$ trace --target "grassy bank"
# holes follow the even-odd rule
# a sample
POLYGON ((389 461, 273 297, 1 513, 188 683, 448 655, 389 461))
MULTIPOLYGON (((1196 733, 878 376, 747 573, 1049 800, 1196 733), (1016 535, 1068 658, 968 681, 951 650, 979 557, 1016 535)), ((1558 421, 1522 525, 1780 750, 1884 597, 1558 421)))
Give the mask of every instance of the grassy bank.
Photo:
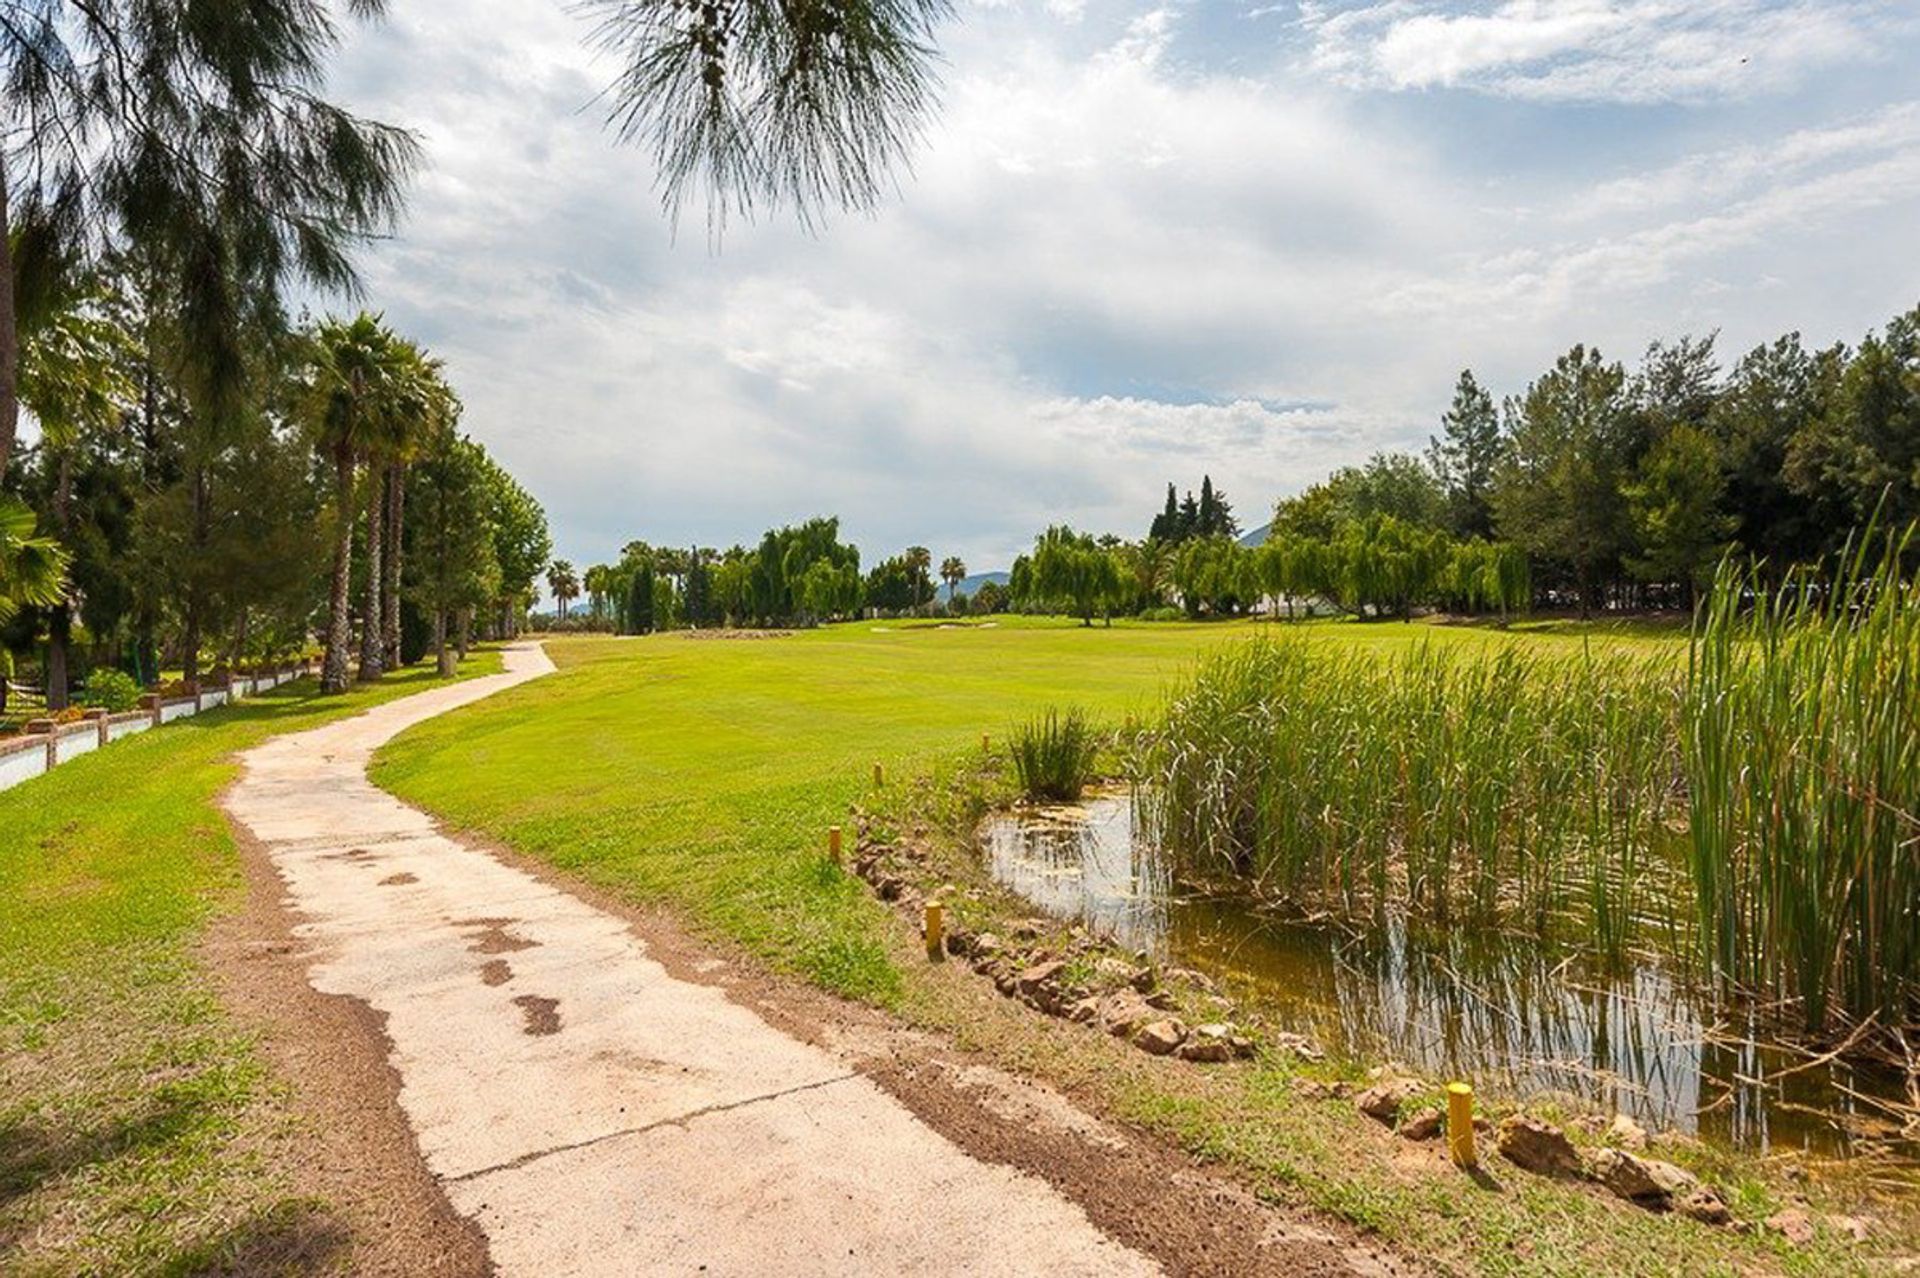
MULTIPOLYGON (((271 736, 302 730, 434 684, 426 671, 409 671, 340 698, 320 699, 310 679, 146 733, 66 764, 0 796, 0 1055, 0 1271, 23 1274, 257 1272, 274 1261, 300 1263, 303 1272, 350 1264, 351 1241, 325 1208, 294 1193, 286 1170, 299 1155, 278 1081, 265 1069, 245 1027, 223 1012, 196 947, 212 918, 238 905, 243 884, 236 850, 215 798, 237 771, 232 755, 271 736)), ((498 670, 498 656, 482 653, 466 663, 463 677, 498 670)))
MULTIPOLYGON (((1346 1107, 1298 1103, 1284 1062, 1212 1073, 1110 1052, 1086 1033, 1010 1007, 984 1012, 966 973, 916 962, 911 938, 858 881, 823 866, 824 830, 871 793, 873 763, 882 763, 891 786, 909 785, 1050 706, 1077 704, 1110 722, 1147 709, 1198 654, 1246 639, 1257 627, 1009 625, 989 630, 841 627, 776 639, 557 640, 548 645, 561 673, 411 731, 382 753, 375 778, 418 803, 636 901, 666 904, 778 966, 951 1032, 1008 1064, 1037 1071, 1238 1170, 1271 1197, 1332 1212, 1378 1232, 1446 1270, 1502 1273, 1831 1272, 1852 1262, 1829 1248, 1801 1254, 1770 1238, 1715 1233, 1528 1176, 1487 1187, 1450 1173, 1413 1172, 1381 1151, 1379 1130, 1346 1107)), ((1307 641, 1393 652, 1423 638, 1441 646, 1510 645, 1574 656, 1587 646, 1681 657, 1673 638, 1558 628, 1537 636, 1395 624, 1300 627, 1307 641)))

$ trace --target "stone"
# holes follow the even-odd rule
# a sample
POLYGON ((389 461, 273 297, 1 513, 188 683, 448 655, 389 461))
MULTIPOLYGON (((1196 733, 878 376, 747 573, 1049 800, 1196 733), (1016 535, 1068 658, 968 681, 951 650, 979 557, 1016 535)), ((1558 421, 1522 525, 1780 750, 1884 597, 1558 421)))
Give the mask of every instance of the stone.
POLYGON ((1157 981, 1156 974, 1150 965, 1143 964, 1133 969, 1128 981, 1134 989, 1144 994, 1153 989, 1157 981))
POLYGON ((1074 1002, 1066 1008, 1064 1015, 1074 1023, 1089 1024, 1097 1022, 1100 1017, 1101 999, 1094 997, 1085 997, 1074 1002))
POLYGON ((1178 983, 1188 984, 1210 993, 1218 991, 1214 981, 1206 974, 1190 968, 1177 967, 1168 969, 1165 974, 1165 979, 1178 983))
POLYGON ((1713 1186, 1701 1185, 1674 1200, 1672 1206, 1677 1214, 1710 1226, 1720 1227, 1732 1224, 1733 1216, 1721 1193, 1713 1186))
POLYGON ((1177 1054, 1183 1059, 1197 1062, 1218 1063, 1231 1060, 1235 1054, 1233 1044, 1235 1036, 1230 1025, 1222 1023, 1210 1023, 1196 1026, 1187 1040, 1180 1045, 1177 1054))
POLYGON ((1355 1099, 1356 1109, 1379 1122, 1390 1125, 1395 1122, 1403 1105, 1420 1090, 1420 1085, 1415 1079, 1389 1078, 1375 1084, 1362 1091, 1355 1099))
POLYGON ((1863 1217, 1847 1215, 1828 1215, 1823 1218, 1823 1222, 1829 1230, 1857 1244, 1866 1243, 1871 1235, 1867 1220, 1863 1217))
POLYGON ((1100 1022, 1109 1033, 1122 1037, 1130 1037, 1137 1028, 1155 1018, 1155 1012, 1136 991, 1126 990, 1108 996, 1101 1001, 1100 1022))
POLYGON ((1805 1210, 1797 1207, 1789 1207, 1769 1217, 1764 1222, 1767 1229, 1782 1236, 1793 1247, 1805 1247, 1814 1241, 1815 1231, 1812 1219, 1805 1210))
POLYGON ((1116 987, 1131 984, 1134 969, 1128 962, 1109 955, 1098 958, 1093 965, 1093 975, 1103 986, 1116 987))
POLYGON ((1230 1045, 1236 1057, 1244 1059, 1252 1058, 1255 1054, 1256 1048, 1254 1042, 1249 1038, 1239 1035, 1234 1035, 1230 1040, 1230 1045))
POLYGON ((1051 960, 1037 963, 1021 971, 1016 978, 1017 987, 1021 993, 1032 996, 1057 989, 1066 964, 1059 960, 1051 960))
POLYGON ((1625 1114, 1616 1114, 1602 1136, 1606 1144, 1632 1152, 1640 1152, 1646 1150, 1648 1143, 1648 1133, 1641 1125, 1625 1114))
POLYGON ((875 889, 880 898, 885 901, 896 901, 901 897, 905 886, 902 880, 896 876, 890 875, 882 875, 875 881, 875 889))
POLYGON ((1190 1037, 1179 1045, 1175 1054, 1181 1059, 1198 1063, 1221 1063, 1233 1059, 1233 1050, 1229 1041, 1203 1039, 1190 1037))
POLYGON ((1500 1154, 1519 1168, 1547 1175, 1572 1175, 1580 1170, 1580 1158, 1574 1146, 1558 1128, 1541 1120, 1517 1114, 1502 1120, 1498 1126, 1496 1144, 1500 1154))
POLYGON ((1324 1054, 1312 1040, 1303 1035, 1290 1032, 1279 1032, 1272 1036, 1271 1044, 1276 1050, 1292 1054, 1306 1060, 1318 1062, 1324 1059, 1324 1054))
POLYGON ((1147 1022, 1134 1033, 1132 1040, 1136 1046, 1154 1055, 1167 1055, 1178 1049, 1186 1037, 1185 1029, 1181 1022, 1173 1018, 1163 1018, 1147 1022))
POLYGON ((1607 1147, 1597 1152, 1592 1163, 1592 1176, 1617 1196, 1654 1209, 1666 1209, 1675 1197, 1686 1195, 1699 1187, 1699 1182, 1692 1174, 1672 1164, 1607 1147))
POLYGON ((1427 1141, 1439 1137, 1444 1125, 1444 1118, 1437 1107, 1427 1106, 1416 1110, 1399 1125, 1398 1132, 1402 1137, 1415 1141, 1427 1141))
POLYGON ((955 956, 965 956, 971 952, 974 941, 972 933, 962 928, 951 928, 946 931, 944 939, 945 947, 948 953, 955 956))
POLYGON ((999 954, 1004 947, 1000 938, 993 932, 982 932, 973 938, 971 953, 975 958, 989 958, 999 954))
POLYGON ((1177 1006, 1177 1002, 1171 992, 1162 989, 1146 995, 1144 1000, 1152 1007, 1164 1011, 1173 1011, 1177 1006))

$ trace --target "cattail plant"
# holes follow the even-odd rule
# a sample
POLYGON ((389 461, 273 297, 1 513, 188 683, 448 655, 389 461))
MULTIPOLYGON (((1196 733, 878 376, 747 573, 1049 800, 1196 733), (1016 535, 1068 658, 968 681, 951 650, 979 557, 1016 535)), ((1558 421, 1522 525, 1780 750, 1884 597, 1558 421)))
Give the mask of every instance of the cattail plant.
POLYGON ((1100 746, 1099 735, 1079 709, 1069 709, 1065 714, 1051 709, 1043 716, 1014 726, 1010 733, 1011 755, 1017 779, 1028 798, 1067 801, 1077 800, 1095 775, 1095 762, 1100 746))
POLYGON ((1828 580, 1800 571, 1769 593, 1753 568, 1724 564, 1695 624, 1683 724, 1690 808, 1690 865, 1701 946, 1713 969, 1728 983, 1772 1001, 1797 1003, 1809 1030, 1879 1016, 1883 1026, 1909 1024, 1920 1011, 1920 601, 1901 565, 1913 543, 1911 531, 1852 551, 1828 580))

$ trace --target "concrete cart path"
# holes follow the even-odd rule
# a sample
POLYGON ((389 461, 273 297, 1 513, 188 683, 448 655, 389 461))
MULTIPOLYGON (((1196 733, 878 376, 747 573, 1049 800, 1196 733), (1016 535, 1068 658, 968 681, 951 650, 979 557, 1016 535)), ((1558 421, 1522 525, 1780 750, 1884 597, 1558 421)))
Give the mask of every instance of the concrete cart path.
POLYGON ((322 728, 276 739, 243 755, 244 775, 224 799, 230 814, 265 845, 299 914, 314 988, 362 1000, 384 1016, 403 1109, 426 1162, 458 1211, 479 1223, 501 1274, 1129 1274, 1157 1272, 1150 1260, 1102 1235, 1078 1207, 1035 1177, 970 1157, 837 1057, 781 1033, 716 988, 670 978, 623 921, 439 831, 432 819, 373 786, 365 774, 371 752, 406 727, 554 670, 536 644, 508 648, 505 673, 426 691, 322 728))

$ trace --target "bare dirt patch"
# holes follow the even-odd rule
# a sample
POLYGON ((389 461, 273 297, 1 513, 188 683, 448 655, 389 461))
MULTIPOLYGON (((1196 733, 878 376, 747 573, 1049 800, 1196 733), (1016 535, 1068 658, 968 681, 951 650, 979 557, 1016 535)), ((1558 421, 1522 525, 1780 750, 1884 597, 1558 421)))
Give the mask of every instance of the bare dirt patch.
POLYGON ((390 1065, 384 1019, 358 1000, 323 994, 308 985, 307 966, 292 931, 299 919, 283 906, 285 889, 267 854, 244 829, 231 823, 247 884, 244 907, 215 921, 202 946, 224 1005, 242 1022, 259 1030, 261 1049, 277 1077, 291 1085, 286 1103, 292 1123, 263 1154, 299 1191, 322 1205, 286 1238, 249 1240, 243 1265, 229 1272, 306 1272, 316 1239, 334 1239, 328 1250, 349 1253, 351 1274, 466 1278, 494 1272, 479 1227, 455 1213, 423 1161, 398 1103, 399 1075, 390 1065))
POLYGON ((509 927, 518 920, 507 918, 476 918, 456 921, 455 927, 474 929, 469 950, 474 953, 491 955, 516 952, 538 947, 539 942, 514 934, 509 927))
POLYGON ((409 872, 402 872, 385 877, 379 881, 379 885, 386 886, 406 885, 418 882, 417 876, 409 872))
POLYGON ((523 995, 513 998, 513 1003, 521 1009, 525 1018, 523 1033, 532 1036, 545 1036, 557 1033, 561 1027, 561 1019, 558 1011, 559 1003, 557 999, 532 995, 523 995))
POLYGON ((492 987, 504 984, 510 980, 513 974, 511 966, 503 959, 491 959, 481 967, 480 973, 483 984, 492 987))

